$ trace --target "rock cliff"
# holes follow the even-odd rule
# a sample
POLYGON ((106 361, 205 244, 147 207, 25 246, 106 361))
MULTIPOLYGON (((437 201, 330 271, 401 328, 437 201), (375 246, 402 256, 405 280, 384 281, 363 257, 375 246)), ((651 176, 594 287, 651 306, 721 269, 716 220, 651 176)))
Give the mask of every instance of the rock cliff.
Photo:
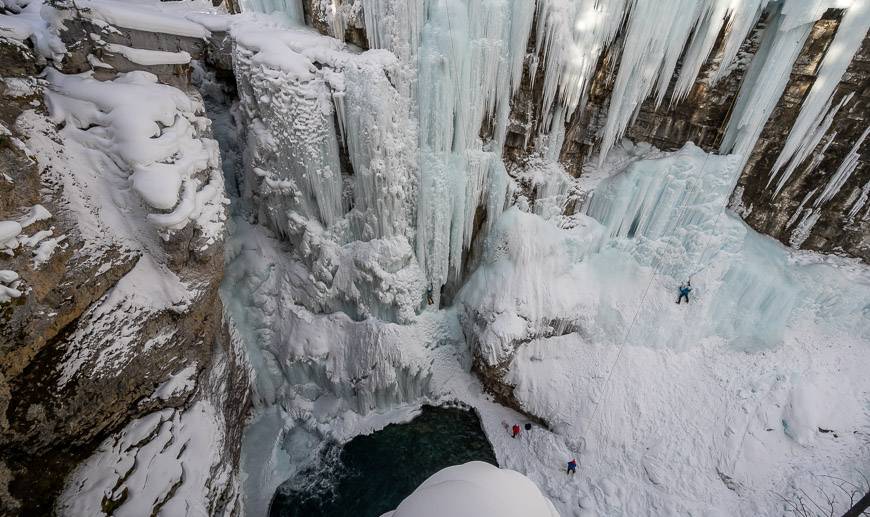
MULTIPOLYGON (((65 21, 60 35, 69 50, 62 61, 44 62, 28 41, 2 38, 0 133, 0 220, 15 226, 12 238, 2 236, 0 259, 6 297, 0 308, 0 513, 6 515, 84 514, 122 509, 142 515, 200 499, 211 515, 240 511, 236 477, 241 429, 248 402, 247 368, 225 325, 218 290, 222 280, 225 203, 219 163, 201 96, 190 83, 192 59, 203 59, 213 40, 113 26, 88 10, 58 5, 57 14, 65 21), (137 124, 136 104, 148 98, 113 99, 111 107, 87 96, 98 84, 79 84, 79 77, 53 72, 36 79, 46 66, 71 74, 91 70, 98 80, 124 82, 146 94, 150 88, 172 88, 178 110, 160 131, 168 141, 173 131, 184 131, 193 151, 202 154, 191 170, 193 181, 212 189, 199 191, 197 212, 164 227, 159 224, 178 215, 179 206, 149 207, 149 192, 128 188, 128 178, 138 165, 119 149, 126 129, 109 119, 124 110, 124 124, 137 124), (105 115, 88 122, 69 116, 71 110, 99 104, 105 115), (166 479, 145 483, 145 464, 162 464, 166 479), (76 481, 63 490, 69 475, 76 481)), ((187 151, 181 150, 168 160, 163 155, 150 158, 171 165, 187 151)))

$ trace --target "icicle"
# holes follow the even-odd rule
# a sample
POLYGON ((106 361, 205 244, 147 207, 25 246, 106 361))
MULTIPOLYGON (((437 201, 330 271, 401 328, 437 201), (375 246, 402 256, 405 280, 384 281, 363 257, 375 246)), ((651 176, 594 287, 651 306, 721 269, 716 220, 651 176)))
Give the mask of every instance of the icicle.
POLYGON ((717 70, 711 79, 711 84, 715 84, 729 73, 729 68, 736 56, 741 46, 758 20, 769 0, 731 0, 729 10, 728 35, 717 70))
POLYGON ((416 51, 419 45, 423 19, 423 0, 363 0, 363 6, 366 31, 370 47, 390 50, 402 60, 409 59, 416 51))
POLYGON ((636 0, 630 12, 619 69, 612 93, 601 145, 599 160, 600 167, 613 145, 621 136, 637 114, 642 103, 655 89, 657 93, 656 105, 660 104, 665 94, 666 89, 685 44, 704 11, 705 4, 694 0, 676 0, 665 5, 656 0, 636 0))
POLYGON ((715 43, 717 37, 728 16, 728 11, 733 8, 729 3, 719 0, 707 0, 703 10, 702 21, 693 34, 689 48, 683 59, 679 76, 672 95, 671 104, 684 100, 694 84, 700 70, 710 53, 715 43))
MULTIPOLYGON (((829 99, 825 107, 819 114, 819 119, 814 121, 813 130, 807 133, 797 149, 796 154, 792 155, 788 166, 777 183, 773 196, 777 195, 788 181, 796 169, 816 147, 823 138, 830 127, 837 112, 852 98, 853 94, 849 94, 843 98, 837 106, 831 108, 829 99)), ((775 179, 778 171, 783 164, 779 161, 785 156, 781 153, 771 172, 767 187, 775 179)), ((833 139, 833 135, 824 147, 817 154, 818 159, 814 159, 809 169, 815 169, 833 139)))
MULTIPOLYGON (((592 81, 600 56, 613 41, 625 17, 630 0, 616 0, 605 2, 594 0, 543 0, 538 3, 537 52, 543 52, 545 62, 543 111, 544 116, 548 118, 558 97, 566 108, 565 113, 569 118, 580 102, 592 81)), ((543 128, 550 121, 545 118, 543 128)))
POLYGON ((858 165, 861 156, 859 152, 861 146, 870 132, 870 126, 868 126, 853 146, 847 155, 843 160, 835 173, 831 178, 825 188, 819 196, 813 203, 813 207, 816 208, 828 202, 834 197, 856 169, 858 165))
POLYGON ((852 205, 847 215, 847 219, 853 219, 858 213, 865 205, 867 202, 869 196, 870 198, 870 181, 867 181, 861 189, 860 193, 855 201, 852 205))
POLYGON ((293 22, 300 25, 304 25, 304 13, 301 0, 240 0, 240 5, 242 12, 257 12, 269 14, 272 13, 286 13, 288 19, 293 22))
POLYGON ((724 157, 708 155, 690 143, 678 152, 664 159, 638 161, 631 165, 624 173, 614 177, 598 187, 584 207, 584 212, 602 223, 612 237, 658 239, 703 221, 712 222, 716 217, 709 214, 718 212, 726 203, 731 191, 731 186, 739 174, 734 157, 724 157))
MULTIPOLYGON (((832 96, 854 55, 862 44, 864 38, 870 28, 870 2, 866 1, 855 2, 846 10, 833 41, 826 52, 813 85, 803 102, 797 119, 790 130, 789 135, 771 171, 771 180, 775 177, 780 169, 791 159, 793 163, 778 184, 774 196, 779 192, 796 165, 810 152, 806 147, 814 147, 818 140, 812 136, 819 126, 818 121, 829 108, 832 96)), ((841 101, 834 113, 846 102, 841 101)))
POLYGON ((769 117, 788 83, 792 67, 800 52, 813 24, 823 12, 824 6, 821 1, 812 2, 811 9, 803 2, 790 1, 775 4, 770 16, 771 20, 765 31, 761 44, 744 79, 728 123, 720 149, 721 153, 734 153, 741 156, 741 169, 746 163, 769 117))
MULTIPOLYGON (((487 0, 476 2, 453 0, 426 0, 426 18, 420 37, 420 47, 417 54, 420 161, 420 194, 417 213, 417 240, 418 260, 433 285, 439 286, 459 276, 463 252, 470 242, 475 212, 479 204, 492 195, 503 197, 503 168, 493 167, 491 160, 499 161, 506 132, 511 98, 519 84, 534 8, 532 1, 487 0), (480 138, 481 127, 487 120, 494 131, 492 141, 484 143, 480 138)), ((498 214, 487 214, 492 219, 498 214)))

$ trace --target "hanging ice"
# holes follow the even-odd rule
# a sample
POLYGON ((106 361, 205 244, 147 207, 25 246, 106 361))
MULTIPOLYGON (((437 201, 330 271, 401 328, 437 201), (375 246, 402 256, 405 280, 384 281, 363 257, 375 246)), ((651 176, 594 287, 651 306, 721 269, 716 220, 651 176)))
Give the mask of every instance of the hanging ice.
POLYGON ((735 348, 754 350, 775 346, 800 317, 834 329, 841 324, 865 336, 870 330, 862 291, 870 287, 870 277, 835 259, 797 257, 779 243, 755 233, 724 208, 738 172, 739 157, 708 155, 690 144, 681 150, 656 159, 640 160, 599 183, 580 216, 546 219, 511 208, 500 217, 489 237, 482 263, 461 293, 463 327, 480 356, 491 366, 501 365, 520 344, 535 338, 577 332, 584 340, 677 348, 691 347, 707 337, 719 337, 735 348), (677 286, 689 278, 694 286, 691 305, 682 310, 675 303, 677 286))
POLYGON ((769 15, 770 21, 764 32, 762 41, 743 80, 740 91, 731 113, 720 149, 720 153, 734 153, 742 157, 741 168, 749 160, 749 156, 768 119, 785 88, 790 76, 791 69, 814 23, 826 9, 827 3, 821 0, 802 2, 792 0, 774 4, 769 15))
POLYGON ((818 122, 828 110, 835 90, 853 57, 860 47, 870 27, 870 1, 857 1, 846 10, 833 41, 826 52, 812 88, 803 102, 797 119, 790 130, 789 135, 771 171, 771 181, 776 178, 783 165, 790 164, 777 183, 774 195, 778 194, 794 170, 816 146, 831 123, 833 116, 849 99, 842 99, 835 109, 825 119, 825 124, 821 125, 818 122))
POLYGON ((506 131, 510 97, 519 83, 527 37, 533 14, 533 4, 529 1, 489 0, 471 3, 455 0, 434 0, 428 2, 418 58, 418 104, 421 183, 417 217, 417 257, 429 280, 437 287, 459 278, 463 252, 469 245, 477 206, 485 206, 489 226, 503 207, 507 179, 501 159, 501 148, 506 131), (479 135, 485 121, 492 127, 492 140, 484 143, 479 135))

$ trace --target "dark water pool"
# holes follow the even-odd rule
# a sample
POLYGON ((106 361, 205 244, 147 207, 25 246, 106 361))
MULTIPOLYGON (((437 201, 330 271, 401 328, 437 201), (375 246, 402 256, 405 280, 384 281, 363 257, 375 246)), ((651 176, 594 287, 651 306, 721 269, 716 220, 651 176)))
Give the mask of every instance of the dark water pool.
POLYGON ((431 475, 447 466, 478 460, 497 465, 494 453, 482 430, 476 413, 459 409, 426 406, 418 417, 408 423, 391 425, 371 435, 354 438, 343 447, 335 446, 326 448, 321 466, 304 471, 281 485, 275 493, 270 510, 270 517, 377 517, 393 509, 421 483, 431 475))

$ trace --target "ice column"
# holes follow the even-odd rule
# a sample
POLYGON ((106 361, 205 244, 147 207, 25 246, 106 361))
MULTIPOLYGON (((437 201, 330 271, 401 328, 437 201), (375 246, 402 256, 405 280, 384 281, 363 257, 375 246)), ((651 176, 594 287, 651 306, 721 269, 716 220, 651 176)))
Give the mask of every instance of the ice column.
POLYGON ((792 0, 773 5, 769 24, 764 33, 762 41, 745 77, 730 117, 720 149, 721 153, 735 153, 741 157, 741 168, 748 160, 751 152, 768 119, 788 82, 791 70, 815 21, 820 18, 826 6, 823 1, 799 2, 792 0))
POLYGON ((301 0, 240 0, 240 4, 242 12, 280 13, 286 13, 288 19, 300 25, 304 24, 304 12, 302 7, 301 0))
POLYGON ((476 2, 456 0, 428 0, 426 4, 418 61, 418 103, 421 183, 417 217, 417 255, 426 276, 436 288, 459 276, 463 251, 470 243, 474 217, 481 202, 496 213, 487 213, 487 220, 490 225, 503 207, 506 184, 501 158, 501 149, 506 131, 510 99, 520 80, 527 39, 534 11, 533 1, 484 0, 476 2), (492 140, 484 143, 481 137, 481 128, 487 124, 492 130, 492 140))
MULTIPOLYGON (((833 41, 826 52, 815 81, 809 93, 803 102, 797 119, 791 129, 785 144, 771 171, 771 182, 787 162, 792 161, 778 182, 774 194, 778 194, 793 171, 816 146, 822 136, 815 138, 811 135, 816 132, 819 125, 817 121, 828 111, 834 91, 870 28, 870 1, 858 1, 846 10, 833 41)), ((843 106, 842 100, 837 107, 843 106)), ((829 121, 825 129, 831 125, 829 121)))

